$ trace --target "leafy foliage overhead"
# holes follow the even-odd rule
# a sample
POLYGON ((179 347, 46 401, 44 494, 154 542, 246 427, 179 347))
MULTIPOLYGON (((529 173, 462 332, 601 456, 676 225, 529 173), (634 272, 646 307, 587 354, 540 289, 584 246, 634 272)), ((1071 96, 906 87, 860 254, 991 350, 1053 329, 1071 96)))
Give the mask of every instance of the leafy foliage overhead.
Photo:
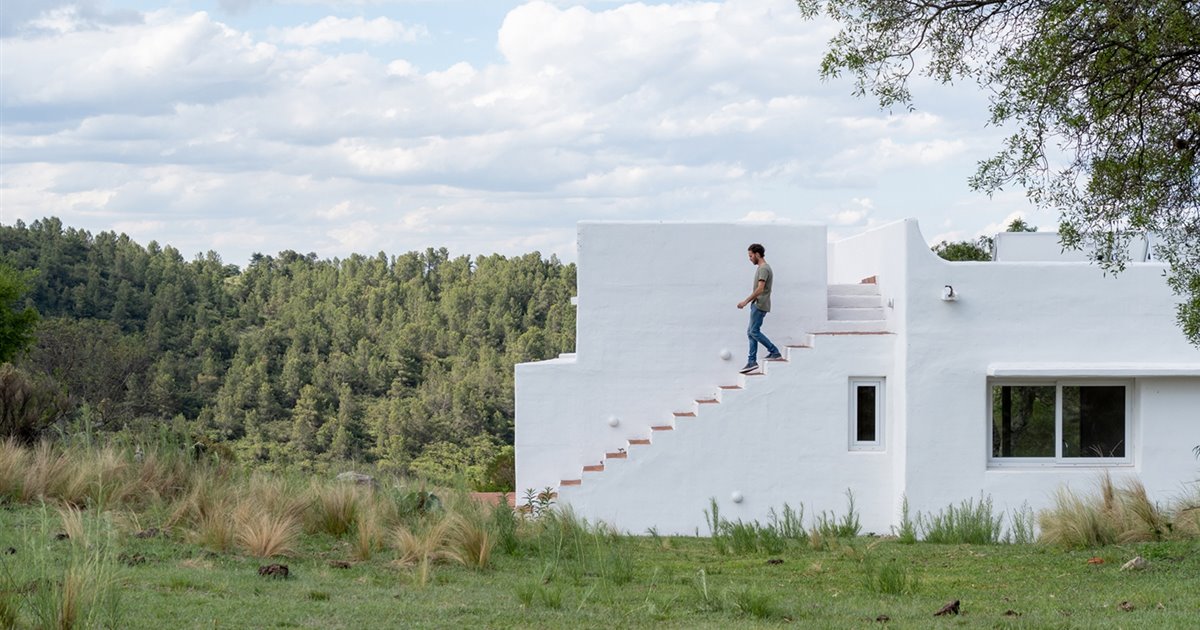
POLYGON ((842 31, 832 39, 820 71, 827 78, 847 71, 855 78, 858 95, 872 94, 883 107, 913 105, 908 80, 917 71, 947 83, 967 77, 991 91, 991 123, 1015 129, 998 155, 981 163, 970 185, 989 194, 1012 182, 1024 188, 1034 204, 1060 212, 1060 235, 1065 246, 1091 248, 1106 268, 1120 271, 1128 260, 1129 240, 1149 234, 1156 257, 1170 265, 1169 284, 1182 299, 1177 316, 1189 341, 1200 345, 1200 170, 1200 1, 1175 0, 797 0, 801 10, 810 17, 825 13, 841 24, 842 31))

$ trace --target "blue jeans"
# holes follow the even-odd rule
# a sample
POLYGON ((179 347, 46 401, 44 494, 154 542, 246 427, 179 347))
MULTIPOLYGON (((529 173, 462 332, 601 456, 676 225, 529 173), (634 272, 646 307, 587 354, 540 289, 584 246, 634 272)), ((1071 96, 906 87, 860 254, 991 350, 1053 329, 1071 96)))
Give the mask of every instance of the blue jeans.
POLYGON ((757 363, 757 358, 758 344, 761 343, 767 350, 771 354, 778 354, 778 349, 761 331, 761 327, 764 319, 767 313, 758 309, 756 305, 752 303, 750 307, 750 320, 747 332, 749 340, 749 346, 748 363, 757 363))

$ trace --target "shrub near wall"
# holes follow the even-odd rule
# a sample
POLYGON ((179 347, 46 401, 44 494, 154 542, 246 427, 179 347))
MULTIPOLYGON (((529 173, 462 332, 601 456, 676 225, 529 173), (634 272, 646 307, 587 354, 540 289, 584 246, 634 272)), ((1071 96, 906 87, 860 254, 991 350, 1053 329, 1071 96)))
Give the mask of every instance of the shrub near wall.
POLYGON ((1200 486, 1192 485, 1192 495, 1181 498, 1171 506, 1164 508, 1150 500, 1143 485, 1139 481, 1131 480, 1120 486, 1115 485, 1107 474, 1100 479, 1098 491, 1095 495, 1081 496, 1066 488, 1060 489, 1055 498, 1055 507, 1039 513, 1040 541, 1071 548, 1084 548, 1111 544, 1156 541, 1175 539, 1194 539, 1200 536, 1200 486))

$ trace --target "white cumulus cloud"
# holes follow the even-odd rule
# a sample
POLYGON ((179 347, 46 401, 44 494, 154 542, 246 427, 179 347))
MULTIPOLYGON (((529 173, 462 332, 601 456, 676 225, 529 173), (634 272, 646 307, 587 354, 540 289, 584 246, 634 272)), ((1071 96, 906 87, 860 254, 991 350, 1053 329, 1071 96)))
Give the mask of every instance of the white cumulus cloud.
MULTIPOLYGON (((826 21, 805 22, 792 0, 635 2, 509 1, 514 7, 481 34, 491 56, 466 56, 455 49, 465 41, 457 23, 434 25, 409 2, 324 5, 259 30, 234 17, 190 9, 198 0, 173 0, 169 7, 112 20, 80 9, 24 13, 21 24, 6 23, 0 93, 1 221, 32 220, 54 213, 71 225, 96 230, 123 224, 139 239, 174 243, 184 252, 224 248, 235 263, 254 251, 290 249, 333 256, 364 248, 398 250, 445 245, 460 253, 538 247, 570 259, 575 222, 583 219, 822 220, 857 228, 938 208, 983 212, 989 201, 965 190, 972 163, 995 150, 994 131, 951 110, 880 113, 869 100, 852 98, 848 81, 818 81, 817 63, 834 28, 826 21), (426 47, 439 47, 439 55, 421 56, 426 47)), ((1008 205, 974 223, 982 224, 1011 211, 1008 205)))
POLYGON ((333 16, 327 16, 314 23, 288 28, 270 30, 270 38, 280 43, 301 46, 316 46, 339 43, 346 40, 360 40, 374 43, 405 42, 411 43, 429 35, 427 28, 422 25, 408 26, 401 22, 383 16, 368 20, 362 17, 344 18, 333 16))

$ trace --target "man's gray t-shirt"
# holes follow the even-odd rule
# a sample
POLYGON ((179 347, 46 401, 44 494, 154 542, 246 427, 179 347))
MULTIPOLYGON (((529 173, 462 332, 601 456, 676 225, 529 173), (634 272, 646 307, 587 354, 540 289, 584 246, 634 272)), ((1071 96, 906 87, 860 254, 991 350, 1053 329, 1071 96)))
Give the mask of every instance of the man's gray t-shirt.
POLYGON ((764 262, 762 265, 758 266, 755 274, 753 288, 752 290, 757 289, 759 281, 764 281, 764 287, 763 291, 755 300, 755 305, 760 311, 769 312, 771 308, 771 303, 770 299, 773 280, 773 273, 769 265, 764 262))

